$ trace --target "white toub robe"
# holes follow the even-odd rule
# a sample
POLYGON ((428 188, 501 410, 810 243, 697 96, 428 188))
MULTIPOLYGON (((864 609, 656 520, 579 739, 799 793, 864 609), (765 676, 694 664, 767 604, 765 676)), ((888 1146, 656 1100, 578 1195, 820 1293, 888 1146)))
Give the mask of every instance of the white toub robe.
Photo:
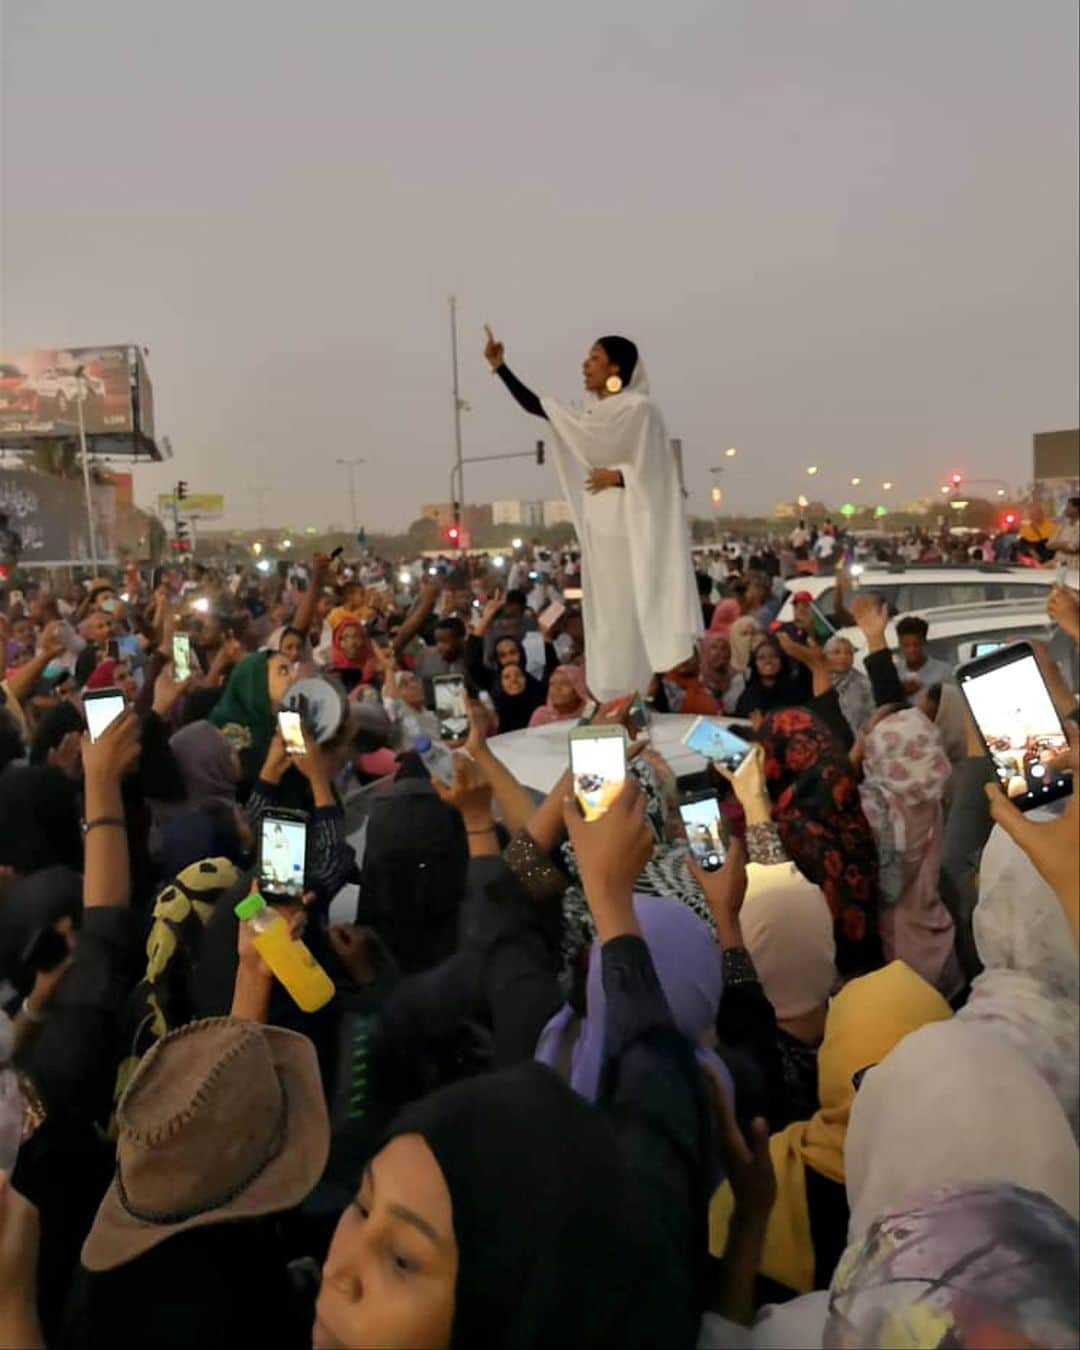
POLYGON ((679 469, 659 411, 649 397, 643 370, 639 364, 629 388, 604 400, 589 394, 581 407, 569 407, 547 397, 540 400, 553 432, 553 458, 583 551, 582 579, 587 681, 592 694, 603 701, 636 689, 644 694, 654 673, 667 671, 691 656, 703 623, 694 577, 679 469), (587 474, 596 467, 620 470, 626 487, 590 495, 584 490, 587 474))

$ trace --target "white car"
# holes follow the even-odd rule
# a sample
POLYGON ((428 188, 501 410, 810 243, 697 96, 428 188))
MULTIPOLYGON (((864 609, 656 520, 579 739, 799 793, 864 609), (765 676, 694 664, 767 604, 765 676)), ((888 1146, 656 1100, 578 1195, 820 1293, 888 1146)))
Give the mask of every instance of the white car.
POLYGON ((37 396, 39 404, 52 404, 58 417, 63 417, 79 401, 103 400, 106 392, 104 381, 97 377, 84 374, 81 381, 72 369, 59 367, 46 369, 28 378, 27 384, 37 396))
MULTIPOLYGON (((1065 633, 1051 622, 1045 611, 1045 604, 1039 597, 1028 600, 987 602, 968 606, 952 606, 929 612, 924 616, 929 626, 927 650, 929 656, 942 661, 954 670, 957 666, 1017 641, 1036 639, 1048 644, 1071 689, 1078 689, 1077 646, 1065 633)), ((856 648, 856 664, 861 668, 865 661, 865 639, 859 628, 847 628, 839 632, 856 648)), ((886 628, 886 639, 891 650, 899 649, 894 620, 886 628)))
MULTIPOLYGON (((867 563, 853 569, 856 588, 882 594, 892 615, 915 613, 925 616, 944 607, 967 606, 988 602, 1016 601, 1030 598, 1045 601, 1056 576, 1053 570, 990 564, 974 564, 966 566, 898 565, 867 563)), ((832 576, 788 577, 784 602, 777 616, 780 623, 793 619, 793 595, 799 591, 808 591, 820 615, 826 619, 833 612, 836 596, 836 579, 832 576)), ((848 591, 848 601, 856 591, 848 591)))

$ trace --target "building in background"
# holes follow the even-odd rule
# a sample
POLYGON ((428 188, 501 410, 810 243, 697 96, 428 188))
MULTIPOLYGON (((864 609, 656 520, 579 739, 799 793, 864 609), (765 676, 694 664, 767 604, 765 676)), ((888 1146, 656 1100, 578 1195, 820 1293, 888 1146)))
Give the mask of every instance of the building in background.
POLYGON ((573 523, 569 505, 565 500, 548 500, 543 503, 543 526, 548 527, 573 523))
POLYGON ((493 502, 491 505, 493 525, 506 525, 521 526, 525 528, 534 528, 544 525, 544 503, 539 501, 513 499, 493 502))

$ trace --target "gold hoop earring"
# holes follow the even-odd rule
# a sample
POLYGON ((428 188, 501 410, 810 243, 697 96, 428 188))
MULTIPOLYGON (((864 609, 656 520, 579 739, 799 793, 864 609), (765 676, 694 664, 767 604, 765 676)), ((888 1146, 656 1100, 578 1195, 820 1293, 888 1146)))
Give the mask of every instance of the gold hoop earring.
POLYGON ((605 383, 606 392, 613 395, 621 391, 623 387, 623 383, 621 379, 618 375, 613 375, 608 377, 605 383))

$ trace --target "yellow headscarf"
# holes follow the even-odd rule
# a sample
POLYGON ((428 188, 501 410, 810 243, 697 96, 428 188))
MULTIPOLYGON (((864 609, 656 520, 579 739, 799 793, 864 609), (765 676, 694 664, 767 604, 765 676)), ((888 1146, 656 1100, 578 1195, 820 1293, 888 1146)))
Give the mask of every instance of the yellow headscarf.
MULTIPOLYGON (((777 1181, 777 1198, 769 1219, 760 1269, 760 1273, 801 1294, 814 1289, 815 1258, 806 1196, 805 1167, 809 1166, 824 1177, 839 1183, 844 1183, 844 1142, 855 1091, 853 1075, 881 1061, 908 1034, 929 1023, 949 1018, 952 1012, 943 997, 906 964, 895 960, 888 967, 849 982, 830 1002, 823 1041, 818 1056, 819 1110, 809 1121, 797 1122, 770 1138, 770 1150, 777 1181)), ((713 1196, 710 1208, 710 1251, 717 1256, 723 1256, 733 1204, 731 1185, 725 1181, 713 1196)))

